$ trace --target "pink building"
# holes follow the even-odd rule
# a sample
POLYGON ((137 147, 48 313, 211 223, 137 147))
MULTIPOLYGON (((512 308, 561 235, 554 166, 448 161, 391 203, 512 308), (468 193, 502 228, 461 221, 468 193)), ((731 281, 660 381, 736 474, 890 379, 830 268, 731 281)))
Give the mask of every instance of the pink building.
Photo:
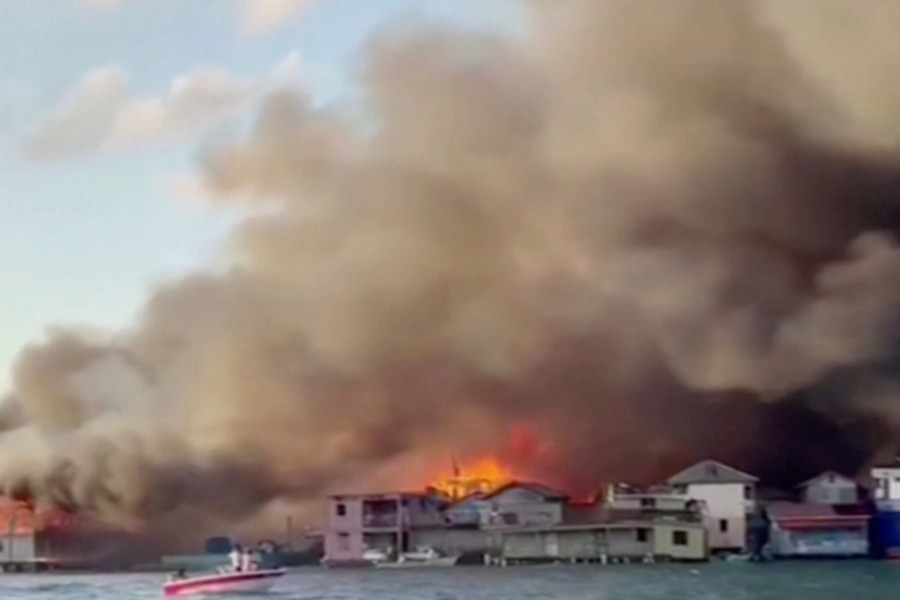
POLYGON ((443 496, 432 492, 398 492, 378 494, 351 494, 337 495, 329 497, 327 525, 325 536, 325 552, 324 563, 333 566, 363 564, 365 550, 377 550, 391 554, 410 550, 410 531, 419 528, 443 527, 445 523, 443 509, 447 501, 443 496))

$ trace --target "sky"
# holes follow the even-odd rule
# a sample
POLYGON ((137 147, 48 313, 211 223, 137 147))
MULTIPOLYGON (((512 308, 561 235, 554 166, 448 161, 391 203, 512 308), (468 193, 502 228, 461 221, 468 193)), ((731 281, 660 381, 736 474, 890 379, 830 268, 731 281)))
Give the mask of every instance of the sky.
POLYGON ((0 363, 0 393, 10 388, 16 355, 24 345, 38 341, 57 325, 116 332, 132 323, 147 296, 161 283, 193 270, 214 268, 223 257, 223 237, 242 215, 205 204, 191 177, 202 144, 233 134, 251 121, 261 95, 285 83, 304 86, 322 106, 358 98, 352 82, 366 41, 384 27, 403 20, 418 19, 454 27, 515 29, 521 25, 520 6, 510 0, 0 0, 0 363))

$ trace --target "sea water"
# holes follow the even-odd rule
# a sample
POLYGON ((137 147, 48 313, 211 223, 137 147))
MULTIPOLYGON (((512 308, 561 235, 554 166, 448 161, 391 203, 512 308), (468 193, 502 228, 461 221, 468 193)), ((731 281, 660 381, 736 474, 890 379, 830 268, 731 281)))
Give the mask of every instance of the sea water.
MULTIPOLYGON (((815 562, 749 563, 722 563, 699 565, 642 565, 419 569, 415 570, 325 570, 316 568, 302 569, 285 576, 266 597, 275 600, 582 600, 891 600, 900 598, 900 565, 862 561, 830 563, 815 562)), ((0 600, 121 600, 162 598, 163 574, 91 575, 0 575, 0 600)))

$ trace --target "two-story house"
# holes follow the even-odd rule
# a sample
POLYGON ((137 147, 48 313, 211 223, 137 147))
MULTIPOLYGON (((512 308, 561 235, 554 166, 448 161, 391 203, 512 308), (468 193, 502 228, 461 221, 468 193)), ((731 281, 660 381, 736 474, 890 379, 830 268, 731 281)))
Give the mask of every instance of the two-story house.
POLYGON ((751 475, 713 460, 704 460, 669 478, 668 482, 676 493, 701 502, 704 509, 704 521, 707 531, 707 538, 710 550, 714 552, 731 551, 743 551, 747 546, 748 515, 752 513, 755 507, 754 500, 758 479, 751 475))
POLYGON ((444 527, 445 521, 442 513, 446 500, 441 495, 427 492, 405 492, 374 494, 352 494, 334 495, 329 498, 323 563, 332 566, 364 564, 366 550, 377 550, 388 553, 404 552, 410 549, 410 532, 418 528, 444 527))

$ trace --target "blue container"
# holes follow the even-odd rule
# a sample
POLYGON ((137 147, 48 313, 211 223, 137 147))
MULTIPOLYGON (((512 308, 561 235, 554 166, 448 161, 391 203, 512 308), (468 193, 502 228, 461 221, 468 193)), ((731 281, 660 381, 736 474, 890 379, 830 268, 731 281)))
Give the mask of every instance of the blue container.
POLYGON ((877 506, 874 515, 872 523, 872 534, 873 550, 876 556, 883 558, 900 559, 900 508, 893 506, 877 506))

